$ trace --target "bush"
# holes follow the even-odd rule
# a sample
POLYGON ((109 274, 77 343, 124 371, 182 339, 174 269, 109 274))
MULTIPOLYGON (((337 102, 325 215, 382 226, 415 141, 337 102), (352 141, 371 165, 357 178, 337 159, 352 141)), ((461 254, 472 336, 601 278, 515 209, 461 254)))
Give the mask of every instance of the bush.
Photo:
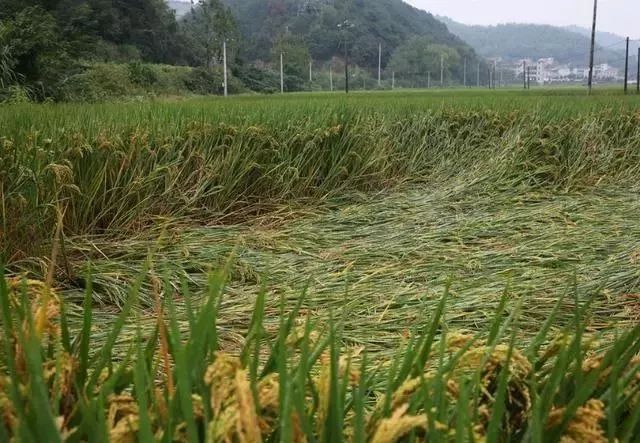
POLYGON ((13 104, 28 103, 33 100, 32 93, 29 88, 17 85, 13 85, 6 88, 0 89, 0 103, 9 104, 13 104))
POLYGON ((129 75, 131 82, 137 85, 142 86, 149 86, 153 85, 158 82, 158 78, 156 72, 152 67, 152 65, 145 64, 138 62, 133 62, 128 65, 129 75))
POLYGON ((93 52, 94 56, 92 60, 100 62, 124 63, 140 61, 142 57, 139 49, 132 45, 118 45, 101 39, 95 44, 93 52))
POLYGON ((240 66, 233 71, 234 75, 249 89, 257 92, 266 93, 273 93, 280 90, 280 80, 278 72, 260 69, 253 66, 240 66))
POLYGON ((140 92, 131 81, 130 71, 126 65, 122 65, 103 63, 89 66, 84 72, 74 75, 68 79, 63 88, 63 99, 71 101, 88 101, 93 102, 134 95, 140 92))
MULTIPOLYGON (((195 94, 204 95, 215 94, 220 95, 224 93, 224 79, 223 72, 219 69, 214 69, 208 70, 204 68, 194 68, 186 77, 184 82, 187 90, 195 94)), ((228 78, 229 83, 228 92, 232 94, 243 92, 247 90, 242 83, 230 75, 228 78)))

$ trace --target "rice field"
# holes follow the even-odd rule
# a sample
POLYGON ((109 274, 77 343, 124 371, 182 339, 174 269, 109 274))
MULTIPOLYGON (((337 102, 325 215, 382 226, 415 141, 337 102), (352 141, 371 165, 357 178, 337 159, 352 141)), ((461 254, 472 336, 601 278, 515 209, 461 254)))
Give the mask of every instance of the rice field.
POLYGON ((325 94, 90 105, 18 105, 0 109, 0 261, 4 269, 0 284, 3 335, 0 356, 0 441, 14 441, 401 442, 535 442, 638 441, 640 423, 640 98, 603 91, 591 99, 571 90, 541 91, 444 91, 355 94, 349 97, 325 94))

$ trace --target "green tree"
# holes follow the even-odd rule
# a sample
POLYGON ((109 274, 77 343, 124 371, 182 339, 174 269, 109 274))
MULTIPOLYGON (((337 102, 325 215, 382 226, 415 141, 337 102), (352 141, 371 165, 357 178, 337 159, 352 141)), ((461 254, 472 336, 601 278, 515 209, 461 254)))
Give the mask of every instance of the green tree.
POLYGON ((399 46, 393 54, 389 66, 399 77, 411 79, 421 85, 425 85, 425 81, 430 73, 433 84, 440 81, 441 65, 442 60, 444 63, 444 79, 446 83, 450 82, 462 61, 461 57, 457 50, 448 46, 433 43, 430 38, 424 37, 414 37, 403 45, 399 46))
POLYGON ((218 0, 200 0, 184 18, 182 22, 182 28, 189 50, 191 63, 209 68, 222 58, 223 41, 227 40, 228 59, 232 61, 236 57, 239 40, 239 34, 236 22, 231 11, 218 0))
POLYGON ((2 30, 0 34, 1 62, 0 73, 3 83, 19 81, 21 85, 28 87, 38 99, 49 97, 59 98, 61 85, 80 68, 77 60, 127 61, 140 60, 153 62, 180 63, 184 61, 185 50, 174 14, 163 0, 2 0, 0 15, 2 30))
POLYGON ((447 45, 462 52, 466 51, 475 58, 473 52, 462 40, 450 33, 445 25, 426 12, 419 10, 400 0, 222 0, 233 10, 246 43, 243 53, 248 60, 268 60, 272 55, 272 47, 285 30, 304 39, 314 61, 327 61, 343 53, 342 38, 338 25, 348 19, 354 25, 349 38, 349 49, 351 62, 372 71, 378 68, 378 45, 382 44, 382 63, 385 68, 394 50, 414 36, 428 37, 433 44, 447 45))
POLYGON ((280 60, 280 55, 282 52, 284 59, 284 69, 286 74, 300 78, 301 80, 307 78, 308 74, 308 68, 311 57, 308 46, 302 37, 288 33, 280 36, 275 42, 271 51, 271 61, 274 66, 279 66, 280 60))
POLYGON ((5 20, 0 31, 0 47, 3 54, 2 69, 3 82, 21 80, 23 84, 31 89, 35 98, 41 99, 50 96, 55 96, 59 86, 73 66, 67 52, 67 47, 54 17, 40 6, 31 6, 21 10, 10 20, 5 20))

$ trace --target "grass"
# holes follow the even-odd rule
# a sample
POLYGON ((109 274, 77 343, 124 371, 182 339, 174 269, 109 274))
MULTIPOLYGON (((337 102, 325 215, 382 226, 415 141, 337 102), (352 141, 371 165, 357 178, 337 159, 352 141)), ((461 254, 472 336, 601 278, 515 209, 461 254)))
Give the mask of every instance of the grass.
POLYGON ((598 350, 597 335, 587 334, 583 319, 589 303, 576 303, 573 320, 564 330, 551 335, 550 327, 561 308, 561 300, 527 346, 516 344, 517 325, 523 319, 517 306, 509 314, 506 293, 500 301, 486 334, 460 334, 447 327, 448 290, 433 311, 425 310, 425 319, 415 322, 406 341, 390 364, 368 357, 361 347, 342 347, 343 321, 324 322, 307 315, 297 324, 300 309, 280 313, 279 326, 272 339, 265 330, 264 292, 259 293, 239 356, 221 351, 215 321, 225 282, 220 275, 209 275, 210 288, 202 307, 189 313, 188 336, 180 334, 171 286, 157 284, 166 296, 158 306, 156 326, 148 330, 133 313, 139 299, 139 286, 147 275, 139 276, 105 342, 90 356, 86 349, 93 345, 91 303, 85 304, 85 325, 80 335, 70 335, 63 303, 46 285, 17 279, 1 282, 0 295, 5 331, 3 362, 8 374, 2 380, 3 435, 26 441, 50 441, 54 435, 66 441, 101 440, 128 441, 132 439, 170 441, 337 441, 348 440, 382 442, 423 439, 431 441, 558 441, 606 441, 607 436, 630 442, 637 435, 640 386, 637 376, 640 328, 619 332, 606 350, 598 350), (129 317, 137 327, 123 360, 113 362, 114 345, 129 317))
POLYGON ((637 98, 605 94, 587 99, 572 91, 442 91, 355 94, 348 98, 328 94, 129 104, 18 106, 1 110, 0 195, 2 206, 1 250, 7 267, 0 288, 4 331, 0 401, 4 424, 0 436, 33 442, 54 434, 66 441, 102 440, 121 441, 377 441, 632 441, 640 431, 640 398, 637 375, 640 342, 638 188, 640 134, 637 98))

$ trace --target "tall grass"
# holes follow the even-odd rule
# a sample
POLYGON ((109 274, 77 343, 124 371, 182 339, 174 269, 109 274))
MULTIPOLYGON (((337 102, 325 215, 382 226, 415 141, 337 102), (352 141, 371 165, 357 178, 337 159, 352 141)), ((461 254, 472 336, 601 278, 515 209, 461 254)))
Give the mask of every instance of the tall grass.
POLYGON ((119 117, 117 108, 76 108, 73 117, 47 116, 29 126, 28 121, 12 128, 10 121, 0 138, 0 196, 2 215, 0 238, 4 259, 9 262, 42 253, 40 246, 50 237, 58 212, 62 211, 66 235, 140 231, 158 217, 213 221, 237 221, 267 211, 273 203, 309 200, 317 201, 349 192, 380 190, 412 182, 440 182, 458 176, 489 185, 507 187, 526 186, 568 189, 621 179, 636 184, 640 135, 637 113, 624 107, 563 116, 562 106, 548 110, 511 110, 508 99, 484 110, 464 110, 459 106, 413 112, 414 107, 395 104, 377 111, 371 103, 363 111, 352 108, 341 101, 307 105, 294 101, 284 114, 277 114, 285 102, 275 105, 268 116, 264 107, 248 110, 252 102, 234 101, 231 114, 247 111, 241 122, 238 113, 228 118, 235 123, 210 123, 201 117, 206 108, 188 107, 130 108, 119 117), (181 114, 193 112, 201 118, 190 121, 181 114), (84 109, 99 113, 88 118, 81 115, 84 109))
POLYGON ((445 92, 424 94, 316 95, 170 103, 16 106, 0 110, 0 261, 9 267, 0 271, 0 441, 105 441, 310 442, 515 441, 532 442, 635 441, 640 433, 640 331, 638 320, 638 181, 640 165, 640 109, 636 99, 606 95, 588 100, 571 94, 445 92))
POLYGON ((216 319, 225 290, 224 272, 211 274, 206 303, 188 313, 188 334, 179 331, 172 286, 145 272, 129 290, 129 297, 102 348, 92 346, 91 286, 87 287, 82 329, 70 330, 65 304, 47 284, 17 279, 0 279, 3 334, 0 435, 3 441, 136 441, 357 441, 388 442, 405 441, 508 441, 563 442, 634 441, 640 431, 639 327, 600 337, 587 333, 583 319, 589 303, 576 303, 574 321, 563 331, 551 331, 561 300, 527 347, 516 340, 520 316, 518 306, 508 309, 507 294, 501 299, 489 330, 467 335, 446 327, 448 295, 444 294, 436 310, 425 313, 425 320, 416 324, 396 358, 384 363, 368 357, 366 349, 342 346, 340 316, 325 325, 301 314, 300 304, 289 312, 282 311, 275 337, 263 327, 265 292, 258 293, 253 316, 238 349, 221 350, 216 319), (112 360, 113 348, 126 321, 139 324, 138 287, 148 278, 165 297, 156 307, 156 325, 151 330, 138 326, 122 361, 112 360))

